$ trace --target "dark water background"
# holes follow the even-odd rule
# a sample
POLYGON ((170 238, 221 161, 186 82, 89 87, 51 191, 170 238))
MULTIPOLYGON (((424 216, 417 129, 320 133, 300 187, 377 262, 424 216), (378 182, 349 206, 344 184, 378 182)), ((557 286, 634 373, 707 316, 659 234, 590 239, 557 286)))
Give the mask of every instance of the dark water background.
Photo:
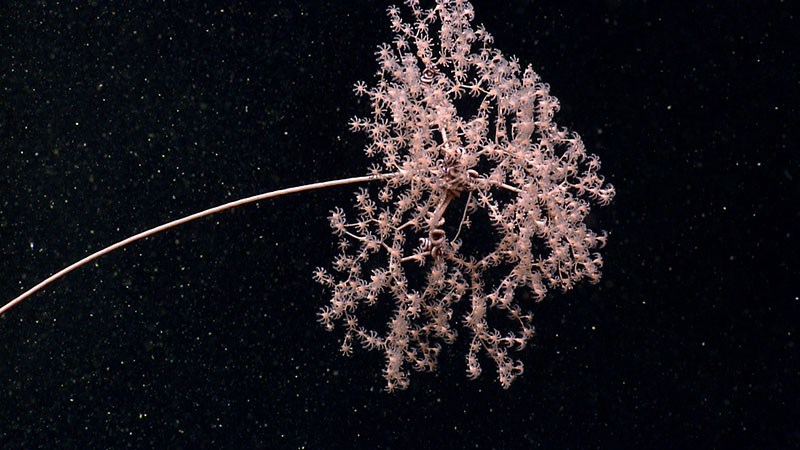
MULTIPOLYGON (((495 46, 533 65, 563 104, 555 120, 580 132, 590 150, 601 156, 604 175, 618 187, 615 202, 592 215, 599 228, 611 231, 603 280, 533 306, 538 334, 522 356, 527 372, 506 392, 497 385, 490 369, 477 382, 465 379, 462 347, 447 349, 435 374, 413 374, 409 390, 393 394, 382 393, 381 356, 359 351, 349 359, 338 354, 338 337, 317 326, 315 312, 329 297, 310 277, 315 266, 327 265, 336 252, 325 216, 335 205, 349 206, 353 188, 345 187, 288 197, 223 213, 133 245, 63 279, 0 317, 0 448, 46 448, 787 448, 800 446, 798 227, 799 54, 791 44, 800 24, 789 2, 609 2, 475 1, 476 16, 495 36, 495 46)), ((89 252, 143 229, 228 200, 290 185, 363 174, 368 164, 361 150, 365 138, 347 131, 347 118, 369 111, 351 95, 352 82, 372 79, 375 46, 391 38, 382 2, 296 1, 252 2, 6 2, 0 9, 0 294, 4 300, 89 252)))

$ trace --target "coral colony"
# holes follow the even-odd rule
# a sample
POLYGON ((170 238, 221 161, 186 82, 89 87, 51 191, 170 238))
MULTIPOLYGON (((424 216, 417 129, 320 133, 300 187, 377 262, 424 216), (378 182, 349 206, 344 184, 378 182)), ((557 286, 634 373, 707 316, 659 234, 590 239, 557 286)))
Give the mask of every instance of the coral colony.
POLYGON ((522 362, 511 358, 508 351, 522 349, 534 333, 530 315, 514 298, 523 289, 540 301, 551 287, 568 290, 584 277, 595 283, 600 279, 601 256, 591 251, 605 243, 606 235, 593 233, 583 221, 591 209, 587 198, 604 206, 614 197, 614 188, 597 173, 600 163, 596 155, 588 155, 579 135, 558 126, 552 119, 560 104, 534 71, 491 46, 493 38, 482 26, 472 29, 473 7, 467 0, 439 0, 432 9, 422 9, 417 0, 407 1, 414 22, 404 22, 397 6, 388 9, 394 41, 380 46, 376 53, 379 66, 376 83, 372 88, 359 81, 354 88, 355 94, 369 99, 372 117, 351 119, 351 129, 366 133, 370 140, 364 152, 377 160, 370 173, 385 180, 374 198, 365 188, 355 194, 356 214, 349 220, 338 207, 328 217, 342 252, 334 260, 332 273, 319 267, 314 278, 333 292, 330 303, 319 312, 319 321, 330 331, 339 323, 344 330, 341 352, 351 354, 354 343, 385 353, 387 390, 407 388, 409 366, 421 372, 434 370, 442 343, 452 343, 456 338, 453 322, 461 323, 468 331, 467 374, 472 379, 482 373, 478 355, 483 351, 496 364, 500 384, 506 389, 523 370, 522 362), (384 334, 360 323, 359 313, 387 300, 395 303, 384 334), (478 241, 458 238, 473 222, 472 216, 489 219, 491 234, 478 240, 491 242, 491 248, 480 251, 478 241), (486 317, 491 308, 503 313, 517 331, 502 333, 486 317), (453 305, 458 302, 469 303, 467 314, 454 317, 453 305), (445 228, 445 215, 456 220, 455 226, 445 228))
POLYGON ((455 323, 462 325, 469 339, 466 361, 469 379, 481 375, 481 353, 496 363, 499 382, 506 389, 523 371, 523 363, 508 354, 523 349, 534 333, 531 313, 519 303, 542 300, 549 289, 569 290, 581 279, 598 282, 603 258, 593 250, 606 244, 606 234, 592 232, 584 222, 592 202, 606 206, 614 196, 614 188, 599 175, 599 157, 587 153, 579 134, 560 127, 552 120, 560 104, 532 68, 492 47, 493 37, 481 26, 472 28, 473 8, 467 0, 438 0, 430 10, 420 7, 418 0, 406 0, 414 19, 405 23, 397 6, 388 8, 394 42, 377 47, 378 69, 374 87, 357 82, 353 91, 370 102, 371 117, 353 117, 350 127, 369 136, 365 153, 375 161, 367 176, 322 182, 264 193, 217 206, 134 235, 92 254, 59 271, 0 307, 1 313, 68 272, 129 243, 192 220, 239 205, 286 194, 344 184, 369 182, 373 189, 360 188, 355 195, 355 213, 348 217, 340 207, 330 212, 329 220, 340 245, 331 270, 316 268, 314 279, 332 293, 329 304, 319 311, 319 322, 329 330, 339 327, 345 331, 340 350, 349 356, 356 345, 385 354, 383 374, 389 391, 408 387, 408 369, 434 371, 442 345, 456 341, 455 323))

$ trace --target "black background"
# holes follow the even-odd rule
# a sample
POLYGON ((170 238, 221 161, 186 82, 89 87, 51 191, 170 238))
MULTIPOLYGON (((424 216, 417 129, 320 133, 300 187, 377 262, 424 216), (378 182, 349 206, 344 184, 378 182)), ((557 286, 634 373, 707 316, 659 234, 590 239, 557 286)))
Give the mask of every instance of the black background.
MULTIPOLYGON (((413 374, 408 391, 384 393, 380 354, 358 351, 349 359, 338 354, 339 334, 324 332, 314 316, 329 294, 310 280, 314 267, 328 265, 336 250, 325 217, 334 206, 350 206, 352 186, 275 199, 212 216, 115 252, 57 282, 0 317, 0 446, 4 448, 709 448, 800 448, 800 397, 798 253, 798 51, 788 43, 798 36, 800 21, 788 2, 475 1, 476 20, 494 34, 496 47, 532 65, 562 102, 556 121, 579 131, 619 193, 611 206, 595 210, 596 228, 610 230, 603 280, 533 305, 537 335, 522 356, 527 371, 508 391, 501 390, 489 369, 476 382, 465 379, 462 345, 446 349, 435 374, 413 374)), ((347 118, 369 111, 352 96, 352 83, 373 80, 375 46, 391 39, 383 2, 350 1, 188 2, 47 1, 4 2, 0 16, 0 298, 7 299, 83 255, 143 229, 229 200, 277 188, 365 173, 364 137, 347 131, 347 118)))

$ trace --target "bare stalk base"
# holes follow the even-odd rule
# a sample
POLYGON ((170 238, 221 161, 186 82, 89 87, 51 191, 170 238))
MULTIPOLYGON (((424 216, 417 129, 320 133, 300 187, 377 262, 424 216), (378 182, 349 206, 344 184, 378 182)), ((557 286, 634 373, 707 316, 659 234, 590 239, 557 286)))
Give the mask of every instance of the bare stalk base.
POLYGON ((115 243, 87 256, 55 273, 8 302, 0 308, 0 315, 34 293, 70 272, 112 251, 138 240, 194 220, 225 210, 238 206, 288 194, 342 185, 378 180, 388 178, 395 174, 385 174, 376 176, 365 176, 334 180, 298 186, 264 193, 240 199, 204 210, 163 224, 134 235, 115 243))

